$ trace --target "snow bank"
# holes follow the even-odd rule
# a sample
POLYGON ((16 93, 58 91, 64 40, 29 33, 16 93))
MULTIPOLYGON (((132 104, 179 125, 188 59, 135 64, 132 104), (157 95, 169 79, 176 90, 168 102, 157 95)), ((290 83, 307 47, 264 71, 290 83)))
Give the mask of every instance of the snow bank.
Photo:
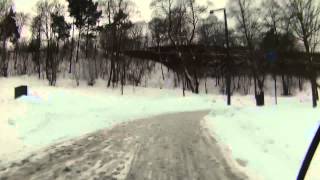
MULTIPOLYGON (((310 100, 306 101, 309 97, 304 95, 290 98, 279 98, 278 105, 269 105, 259 108, 255 107, 251 97, 233 97, 233 106, 227 108, 222 100, 217 101, 214 110, 206 118, 206 124, 219 139, 219 141, 228 146, 231 151, 234 158, 246 162, 246 166, 260 175, 266 180, 295 179, 300 168, 303 159, 320 121, 320 109, 315 109, 311 108, 310 100)), ((272 98, 266 98, 267 102, 272 102, 272 98)), ((319 173, 317 178, 319 179, 319 173)))
POLYGON ((0 83, 0 162, 8 159, 7 153, 8 154, 14 154, 18 152, 18 150, 20 150, 24 148, 24 146, 20 139, 18 138, 19 136, 18 132, 16 131, 14 126, 15 126, 13 119, 16 117, 21 115, 25 113, 27 107, 22 104, 18 102, 13 100, 14 98, 14 83, 5 83, 1 78, 0 83), (9 91, 9 86, 12 86, 9 91))
POLYGON ((171 112, 189 111, 193 110, 209 108, 210 104, 203 99, 191 96, 186 98, 180 97, 163 96, 155 97, 138 97, 126 95, 120 96, 107 94, 101 95, 97 95, 93 97, 74 92, 66 92, 57 90, 48 96, 48 100, 39 101, 29 97, 24 97, 18 100, 21 103, 28 105, 28 110, 24 116, 14 119, 15 124, 20 136, 25 143, 33 145, 48 145, 56 140, 75 137, 87 133, 95 131, 102 128, 110 127, 121 122, 154 115, 171 112))

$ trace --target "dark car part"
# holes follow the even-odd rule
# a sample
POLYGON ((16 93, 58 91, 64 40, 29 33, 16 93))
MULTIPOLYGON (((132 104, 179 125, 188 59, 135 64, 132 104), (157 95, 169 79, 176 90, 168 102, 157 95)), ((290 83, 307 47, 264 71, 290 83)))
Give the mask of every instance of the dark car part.
POLYGON ((314 155, 316 151, 320 141, 320 124, 318 128, 318 129, 314 138, 313 139, 311 144, 306 155, 302 165, 300 171, 298 175, 297 180, 304 180, 314 155))

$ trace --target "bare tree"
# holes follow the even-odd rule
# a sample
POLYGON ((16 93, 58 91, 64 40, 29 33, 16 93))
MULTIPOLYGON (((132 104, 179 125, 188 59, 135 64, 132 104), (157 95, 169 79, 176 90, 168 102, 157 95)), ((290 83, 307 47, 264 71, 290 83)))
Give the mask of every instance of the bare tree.
MULTIPOLYGON (((170 0, 153 0, 150 6, 154 9, 154 13, 160 17, 164 18, 166 23, 167 29, 167 35, 169 39, 170 43, 174 48, 176 53, 179 58, 180 64, 180 70, 179 74, 181 75, 183 90, 183 95, 185 95, 185 90, 187 86, 192 92, 199 93, 199 75, 197 71, 191 72, 187 69, 185 56, 181 46, 189 46, 193 44, 195 39, 196 30, 198 26, 201 15, 205 12, 206 8, 197 4, 195 0, 176 0, 178 1, 170 0)), ((193 55, 191 55, 192 61, 197 61, 193 51, 191 48, 189 53, 193 55)))
POLYGON ((265 27, 267 30, 272 29, 276 35, 277 34, 280 32, 283 25, 284 13, 284 11, 280 5, 278 1, 274 0, 264 0, 261 6, 265 8, 262 9, 263 19, 263 23, 265 27))
MULTIPOLYGON (((28 23, 29 17, 30 17, 29 14, 23 13, 21 12, 16 14, 16 21, 18 28, 19 33, 21 34, 23 29, 28 23)), ((14 52, 14 69, 16 70, 18 58, 19 55, 18 55, 20 47, 19 48, 20 44, 20 39, 15 43, 14 52)), ((26 43, 26 39, 22 40, 24 45, 26 43)))
POLYGON ((31 25, 30 29, 32 33, 31 40, 29 44, 29 48, 31 53, 32 53, 32 59, 36 66, 38 74, 38 77, 40 80, 41 76, 41 38, 42 40, 41 35, 43 31, 42 22, 43 18, 41 13, 40 13, 32 19, 31 25))
POLYGON ((291 14, 293 18, 293 28, 296 36, 303 42, 305 50, 307 54, 308 58, 308 63, 306 71, 309 72, 309 79, 311 84, 312 98, 313 107, 317 107, 317 100, 319 99, 318 94, 316 78, 316 73, 314 68, 312 64, 313 62, 313 55, 320 41, 319 37, 320 25, 320 6, 319 1, 315 0, 289 0, 289 7, 291 11, 291 14))
MULTIPOLYGON (((165 45, 166 41, 168 41, 167 33, 167 29, 165 19, 160 18, 158 17, 154 17, 149 23, 149 29, 151 33, 153 46, 156 46, 158 50, 159 55, 160 53, 160 49, 162 45, 165 45)), ((163 65, 161 64, 160 64, 162 79, 165 80, 163 69, 163 65)), ((161 63, 161 56, 159 56, 159 60, 161 63)))
POLYGON ((37 10, 37 16, 33 19, 32 26, 32 41, 31 46, 34 51, 33 61, 37 64, 39 78, 41 74, 41 47, 45 45, 45 69, 46 77, 49 81, 49 85, 54 86, 56 82, 58 67, 60 60, 60 53, 59 51, 60 47, 59 45, 60 41, 69 37, 69 25, 65 21, 64 16, 66 11, 64 5, 56 0, 52 1, 47 0, 39 1, 36 6, 37 10))
POLYGON ((255 6, 254 1, 250 0, 239 0, 235 1, 229 1, 231 6, 232 13, 236 17, 238 28, 243 35, 244 43, 247 48, 249 52, 249 62, 252 70, 252 74, 254 79, 254 84, 256 103, 259 106, 264 105, 264 85, 265 77, 264 70, 261 63, 258 61, 258 57, 256 57, 254 52, 258 47, 258 43, 260 39, 261 25, 261 20, 259 15, 260 9, 255 6))
POLYGON ((224 47, 225 43, 225 37, 224 22, 220 21, 216 16, 212 15, 205 19, 201 19, 201 23, 198 29, 199 38, 199 42, 198 43, 202 44, 208 47, 211 46, 217 46, 224 47))
MULTIPOLYGON (((16 13, 13 9, 12 4, 0 4, 2 6, 10 6, 9 10, 6 12, 4 12, 4 17, 1 19, 0 24, 0 39, 2 42, 2 47, 1 51, 2 55, 0 63, 1 73, 2 76, 7 77, 8 75, 8 62, 9 64, 7 57, 7 43, 9 39, 14 45, 17 42, 20 37, 19 29, 15 17, 16 19, 16 13)), ((9 3, 11 2, 6 2, 9 3)))
POLYGON ((124 82, 124 73, 119 73, 124 71, 125 65, 120 59, 125 60, 121 56, 121 52, 125 47, 125 42, 128 38, 128 31, 132 26, 132 22, 130 21, 131 1, 125 0, 110 0, 101 4, 106 20, 105 18, 106 23, 102 31, 102 36, 101 43, 104 50, 104 54, 106 61, 110 61, 109 77, 107 85, 109 86, 115 87, 117 83, 121 80, 122 86, 124 82))
POLYGON ((143 42, 142 43, 143 37, 143 24, 144 23, 141 22, 133 24, 132 28, 130 28, 128 32, 128 36, 131 42, 130 45, 133 47, 129 48, 135 50, 140 50, 142 48, 143 42))

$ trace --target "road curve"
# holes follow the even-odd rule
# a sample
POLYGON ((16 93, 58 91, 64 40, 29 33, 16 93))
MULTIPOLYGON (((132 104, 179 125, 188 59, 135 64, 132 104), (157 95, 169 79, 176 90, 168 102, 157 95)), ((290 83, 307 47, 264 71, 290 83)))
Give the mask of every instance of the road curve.
POLYGON ((0 180, 32 180, 50 180, 55 179, 62 180, 66 179, 75 180, 114 180, 118 179, 135 180, 241 180, 248 179, 248 177, 230 165, 223 155, 221 149, 214 138, 210 136, 208 132, 201 127, 200 122, 208 112, 203 111, 199 112, 191 112, 163 115, 129 122, 121 124, 111 129, 102 130, 77 139, 54 145, 46 149, 33 154, 27 158, 19 162, 14 163, 7 167, 0 168, 0 180))

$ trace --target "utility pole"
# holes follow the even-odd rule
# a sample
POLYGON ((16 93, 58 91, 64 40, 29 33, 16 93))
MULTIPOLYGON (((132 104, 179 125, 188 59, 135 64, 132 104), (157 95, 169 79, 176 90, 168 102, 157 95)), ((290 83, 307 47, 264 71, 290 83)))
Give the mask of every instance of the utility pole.
POLYGON ((230 52, 229 39, 228 24, 226 10, 225 8, 221 8, 221 9, 212 10, 211 9, 210 14, 212 14, 217 11, 223 11, 224 13, 225 30, 226 48, 226 81, 226 85, 227 101, 227 105, 231 106, 231 80, 230 63, 230 52))

